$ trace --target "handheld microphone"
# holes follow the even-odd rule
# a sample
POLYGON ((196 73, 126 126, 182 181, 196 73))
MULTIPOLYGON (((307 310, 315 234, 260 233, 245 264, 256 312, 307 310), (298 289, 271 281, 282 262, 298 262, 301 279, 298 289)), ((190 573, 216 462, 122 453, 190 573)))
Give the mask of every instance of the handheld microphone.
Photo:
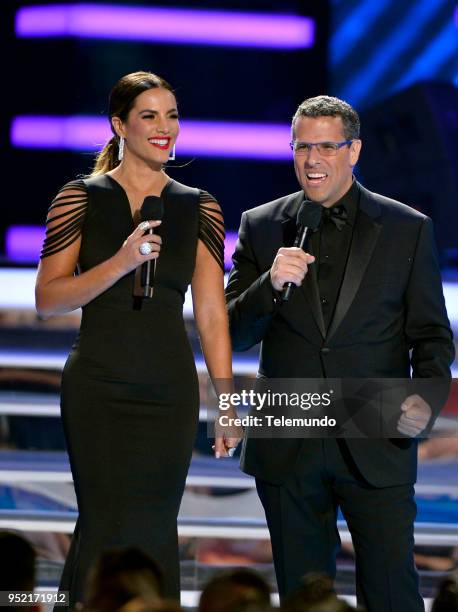
MULTIPOLYGON (((296 223, 297 227, 297 232, 293 247, 294 246, 303 249, 305 244, 306 239, 309 232, 315 230, 320 224, 322 213, 322 208, 320 204, 306 200, 304 200, 301 205, 297 215, 297 219, 296 223)), ((296 286, 293 282, 289 282, 284 285, 281 298, 282 302, 288 302, 296 286)))
MULTIPOLYGON (((154 285, 156 270, 157 259, 149 260, 142 264, 141 267, 140 281, 142 298, 152 298, 154 291, 154 285)), ((140 217, 142 221, 153 220, 162 220, 164 212, 163 202, 160 196, 146 196, 140 209, 140 217)), ((153 228, 149 228, 144 235, 154 233, 153 228)))

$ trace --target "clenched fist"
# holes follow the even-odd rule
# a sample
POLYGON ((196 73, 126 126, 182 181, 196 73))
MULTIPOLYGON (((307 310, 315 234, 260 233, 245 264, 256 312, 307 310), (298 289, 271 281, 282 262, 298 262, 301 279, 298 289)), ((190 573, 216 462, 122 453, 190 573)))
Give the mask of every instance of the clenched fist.
POLYGON ((432 415, 431 409, 429 405, 421 396, 414 394, 406 398, 401 406, 402 414, 398 422, 397 428, 400 433, 413 438, 419 435, 425 428, 427 426, 432 415))
POLYGON ((300 247, 288 247, 290 248, 281 247, 277 253, 270 271, 271 284, 276 291, 282 291, 285 284, 291 282, 298 286, 300 286, 308 270, 308 266, 315 261, 315 257, 305 252, 300 247))

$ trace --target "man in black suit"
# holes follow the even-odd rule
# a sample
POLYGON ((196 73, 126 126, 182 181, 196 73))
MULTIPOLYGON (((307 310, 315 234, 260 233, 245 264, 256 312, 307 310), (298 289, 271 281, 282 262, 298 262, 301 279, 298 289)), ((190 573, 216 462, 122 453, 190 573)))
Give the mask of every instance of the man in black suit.
MULTIPOLYGON (((226 290, 234 350, 243 351, 262 341, 259 376, 270 378, 410 378, 448 378, 455 351, 444 302, 431 219, 407 206, 367 190, 352 177, 360 153, 359 118, 353 107, 336 98, 321 96, 303 101, 294 116, 292 126, 295 171, 302 190, 243 213, 234 262, 226 290), (292 247, 296 230, 296 214, 305 197, 322 206, 322 222, 303 250, 292 247), (288 281, 297 287, 290 300, 282 305, 280 292, 288 281)), ((301 575, 322 570, 335 577, 335 558, 340 542, 336 526, 337 511, 340 506, 352 535, 356 561, 356 584, 358 600, 370 612, 417 612, 424 609, 413 559, 413 527, 416 510, 413 485, 416 478, 417 436, 431 426, 438 408, 433 400, 412 392, 399 404, 398 437, 387 439, 264 439, 247 435, 242 452, 242 469, 255 477, 271 536, 277 580, 281 598, 299 585, 301 575)))

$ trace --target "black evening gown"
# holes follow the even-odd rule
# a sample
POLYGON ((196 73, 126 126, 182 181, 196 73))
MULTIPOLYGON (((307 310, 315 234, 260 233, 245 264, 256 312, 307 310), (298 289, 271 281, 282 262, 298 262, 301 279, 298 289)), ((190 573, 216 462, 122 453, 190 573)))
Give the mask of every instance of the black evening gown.
MULTIPOLYGON (((193 274, 198 239, 202 240, 221 266, 224 228, 219 207, 208 193, 182 185, 172 179, 163 189, 164 217, 159 229, 163 242, 156 272, 154 296, 150 299, 133 298, 134 272, 129 273, 83 308, 80 331, 64 368, 62 382, 61 410, 78 504, 79 516, 59 588, 70 591, 70 605, 82 599, 88 569, 103 550, 114 547, 137 546, 151 555, 163 569, 167 597, 178 598, 180 590, 177 527, 177 518, 198 424, 199 400, 198 380, 192 351, 186 334, 183 316, 184 296, 193 274)), ((78 270, 84 272, 114 255, 135 226, 127 196, 120 184, 107 174, 66 184, 52 203, 42 257, 54 254, 81 236, 78 270), (68 195, 70 189, 80 191, 79 195, 68 195)))

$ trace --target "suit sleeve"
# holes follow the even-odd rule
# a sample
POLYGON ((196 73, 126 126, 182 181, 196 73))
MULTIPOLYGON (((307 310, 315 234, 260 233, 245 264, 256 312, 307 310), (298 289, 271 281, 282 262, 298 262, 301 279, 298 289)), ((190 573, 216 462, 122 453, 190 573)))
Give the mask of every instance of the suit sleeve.
POLYGON ((270 279, 270 269, 263 271, 259 269, 253 249, 248 215, 245 211, 242 216, 238 239, 233 257, 233 266, 230 273, 226 289, 226 297, 228 308, 232 346, 235 351, 244 351, 259 343, 263 338, 276 309, 276 293, 273 289, 270 279))
POLYGON ((433 231, 433 226, 430 218, 425 218, 422 224, 416 250, 412 269, 406 293, 406 316, 405 331, 411 351, 412 375, 414 379, 430 379, 426 381, 417 381, 419 395, 423 396, 430 403, 434 416, 437 416, 448 396, 451 375, 450 367, 455 355, 452 333, 447 315, 438 260, 433 231))

